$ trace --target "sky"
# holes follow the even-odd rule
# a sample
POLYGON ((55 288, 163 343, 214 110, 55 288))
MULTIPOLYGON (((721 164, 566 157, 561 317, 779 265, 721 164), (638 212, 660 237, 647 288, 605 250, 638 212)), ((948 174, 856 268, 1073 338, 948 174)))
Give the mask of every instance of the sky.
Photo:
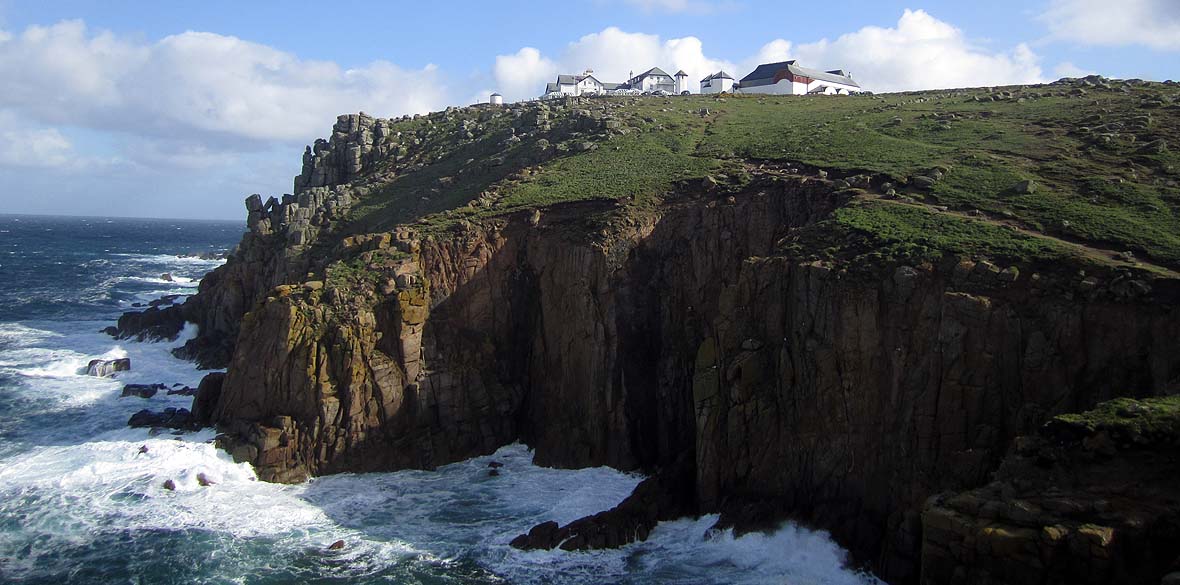
POLYGON ((249 194, 280 195, 291 191, 305 145, 329 134, 336 115, 361 111, 389 117, 484 101, 493 90, 512 100, 534 97, 558 74, 593 69, 600 80, 617 82, 652 67, 688 72, 691 83, 722 68, 739 79, 760 63, 794 59, 811 68, 848 70, 863 88, 877 92, 1044 82, 1095 73, 1118 78, 1180 79, 1180 0, 994 0, 990 2, 861 0, 816 2, 736 0, 605 0, 446 2, 268 1, 134 2, 122 0, 0 0, 0 187, 0 212, 100 216, 244 219, 243 199, 249 194))

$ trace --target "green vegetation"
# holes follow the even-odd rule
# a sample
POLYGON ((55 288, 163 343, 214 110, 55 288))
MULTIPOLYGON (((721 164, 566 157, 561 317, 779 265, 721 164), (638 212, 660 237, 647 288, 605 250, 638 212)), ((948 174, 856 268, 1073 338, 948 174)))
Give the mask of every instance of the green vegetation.
POLYGON ((1102 403, 1092 410, 1083 413, 1059 415, 1050 421, 1048 428, 1061 434, 1089 436, 1104 431, 1117 441, 1143 442, 1147 440, 1167 439, 1173 441, 1180 435, 1180 395, 1137 400, 1129 398, 1120 398, 1102 403))
POLYGON ((410 257, 407 253, 393 248, 366 252, 348 259, 338 260, 328 265, 326 272, 326 283, 329 287, 354 290, 363 284, 373 285, 375 278, 379 277, 382 273, 379 269, 410 257))
MULTIPOLYGON (((835 214, 826 225, 874 246, 882 256, 931 257, 943 252, 1044 260, 1071 253, 1059 240, 1085 245, 1104 255, 1131 250, 1137 258, 1170 268, 1180 268, 1180 89, 1176 85, 1103 82, 846 97, 714 96, 575 99, 489 110, 457 110, 398 123, 398 131, 418 138, 408 155, 388 163, 395 175, 353 209, 354 231, 386 230, 403 223, 417 223, 425 231, 445 230, 464 220, 474 221, 565 202, 601 199, 620 201, 624 209, 649 209, 681 183, 695 184, 709 176, 742 177, 748 166, 766 163, 823 169, 838 176, 865 172, 880 177, 920 204, 946 206, 952 213, 936 215, 918 205, 856 202, 883 196, 871 192, 835 214)), ((730 181, 723 188, 740 189, 741 181, 730 181)))
POLYGON ((1059 259, 1070 253, 1065 247, 1053 241, 1019 234, 1003 227, 969 219, 936 213, 921 207, 881 202, 866 202, 841 208, 834 213, 834 222, 845 229, 860 233, 873 239, 874 255, 886 259, 905 259, 909 261, 934 260, 946 253, 990 256, 1015 260, 1044 261, 1059 259))

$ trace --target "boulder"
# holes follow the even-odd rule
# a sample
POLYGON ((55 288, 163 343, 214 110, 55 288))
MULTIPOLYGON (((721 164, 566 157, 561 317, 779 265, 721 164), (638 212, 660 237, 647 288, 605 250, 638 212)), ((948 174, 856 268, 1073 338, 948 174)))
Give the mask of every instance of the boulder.
POLYGON ((132 415, 128 421, 128 426, 135 428, 168 428, 180 430, 198 430, 201 426, 195 420, 188 409, 167 408, 160 412, 156 412, 145 409, 139 411, 132 415))
POLYGON ((1020 194, 1033 194, 1037 191, 1039 186, 1035 181, 1030 180, 1026 180, 1020 182, 1013 186, 1013 192, 1020 194))
POLYGON ((131 370, 131 362, 129 358, 118 358, 120 359, 108 360, 96 359, 89 362, 85 371, 86 375, 101 377, 110 377, 118 372, 131 370))
POLYGON ((915 186, 916 188, 924 190, 929 190, 933 188, 936 182, 934 178, 919 175, 911 178, 911 184, 915 186))
MULTIPOLYGON (((163 384, 128 384, 123 387, 120 397, 138 397, 146 399, 151 398, 161 390, 167 387, 163 384)), ((169 394, 173 393, 169 390, 169 394)))

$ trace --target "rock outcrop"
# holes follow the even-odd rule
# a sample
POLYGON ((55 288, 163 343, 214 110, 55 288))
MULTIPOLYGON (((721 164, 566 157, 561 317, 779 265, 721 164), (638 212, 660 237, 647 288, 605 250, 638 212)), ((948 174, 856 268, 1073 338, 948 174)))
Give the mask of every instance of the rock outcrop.
POLYGON ((101 377, 110 377, 119 372, 131 370, 131 360, 128 358, 119 358, 111 360, 96 359, 89 361, 82 373, 92 376, 101 377))
POLYGON ((922 584, 1025 584, 1064 583, 1091 584, 1157 584, 1167 574, 1177 570, 1176 561, 1180 556, 1180 461, 1180 402, 1171 397, 1140 401, 1121 399, 1101 405, 1098 410, 1079 416, 1056 416, 1036 434, 1019 438, 990 485, 975 490, 932 496, 922 515, 922 584))

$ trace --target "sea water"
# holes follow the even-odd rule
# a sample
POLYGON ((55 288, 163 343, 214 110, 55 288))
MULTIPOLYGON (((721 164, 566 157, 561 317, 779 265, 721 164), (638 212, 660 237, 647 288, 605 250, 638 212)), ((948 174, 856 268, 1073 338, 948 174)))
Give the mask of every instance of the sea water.
POLYGON ((143 408, 188 407, 192 398, 161 392, 152 398, 118 397, 124 383, 197 385, 204 373, 169 352, 197 333, 192 325, 174 342, 142 343, 116 340, 99 332, 126 310, 168 294, 192 295, 201 276, 221 263, 193 255, 228 252, 243 233, 239 222, 0 216, 0 582, 45 583, 382 583, 415 584, 480 583, 735 583, 844 584, 876 583, 872 577, 846 568, 846 554, 825 534, 787 524, 772 534, 709 533, 716 516, 661 523, 647 541, 604 552, 518 551, 507 545, 514 536, 547 519, 563 523, 612 507, 628 495, 643 477, 610 469, 556 470, 535 466, 525 445, 509 445, 492 454, 428 471, 335 475, 292 486, 261 483, 247 464, 237 464, 213 446, 213 430, 182 434, 126 428, 127 417, 143 408), (130 357, 133 369, 108 379, 80 375, 89 359, 130 357), (503 463, 498 477, 487 474, 491 461, 503 463), (198 473, 213 483, 200 486, 198 473), (339 539, 345 548, 328 550, 339 539))

